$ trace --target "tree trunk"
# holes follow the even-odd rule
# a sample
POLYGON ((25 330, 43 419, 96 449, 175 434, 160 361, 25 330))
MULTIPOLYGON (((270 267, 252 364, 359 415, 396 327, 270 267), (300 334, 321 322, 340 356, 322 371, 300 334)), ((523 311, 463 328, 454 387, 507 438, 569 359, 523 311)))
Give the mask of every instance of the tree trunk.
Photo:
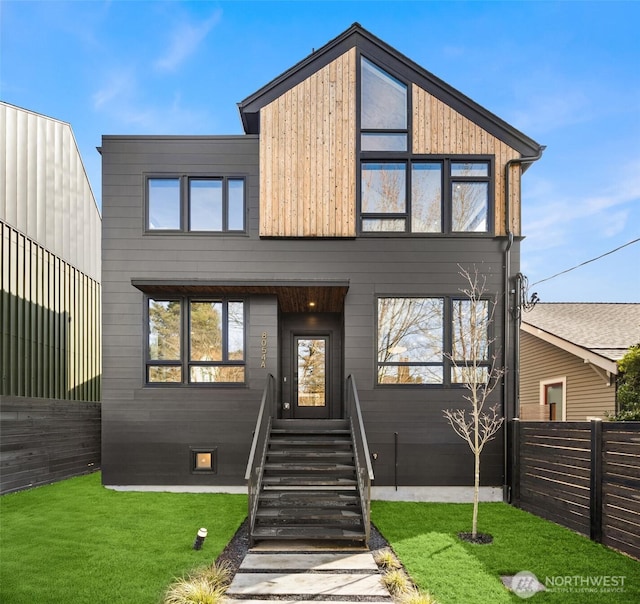
POLYGON ((474 452, 475 460, 474 483, 473 519, 472 520, 472 539, 476 539, 477 533, 478 509, 479 505, 480 471, 480 452, 478 446, 477 428, 476 431, 476 449, 474 452))

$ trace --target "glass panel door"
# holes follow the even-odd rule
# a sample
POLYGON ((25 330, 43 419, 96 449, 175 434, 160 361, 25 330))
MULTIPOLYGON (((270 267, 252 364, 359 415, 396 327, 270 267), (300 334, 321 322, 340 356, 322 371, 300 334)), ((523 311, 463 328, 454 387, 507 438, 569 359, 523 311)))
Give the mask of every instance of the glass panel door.
POLYGON ((295 369, 295 390, 296 406, 301 407, 326 407, 327 403, 327 337, 308 337, 296 336, 295 343, 296 364, 295 369))

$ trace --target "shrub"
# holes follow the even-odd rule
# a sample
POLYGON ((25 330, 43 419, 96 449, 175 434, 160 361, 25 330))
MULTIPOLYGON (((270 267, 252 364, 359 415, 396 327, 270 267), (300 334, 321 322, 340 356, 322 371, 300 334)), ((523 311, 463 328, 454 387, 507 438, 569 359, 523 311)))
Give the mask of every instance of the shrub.
POLYGON ((380 567, 387 570, 395 569, 399 569, 401 565, 394 554, 388 547, 377 552, 374 557, 376 564, 380 567))
POLYGON ((410 581, 404 572, 398 569, 392 569, 384 574, 382 578, 383 583, 392 595, 400 595, 409 592, 413 587, 410 581))

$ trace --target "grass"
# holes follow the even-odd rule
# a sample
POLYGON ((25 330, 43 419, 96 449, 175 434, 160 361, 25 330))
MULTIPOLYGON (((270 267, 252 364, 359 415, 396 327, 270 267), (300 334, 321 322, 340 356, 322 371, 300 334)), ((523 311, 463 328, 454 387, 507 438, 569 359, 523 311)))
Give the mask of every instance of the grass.
POLYGON ((246 516, 247 500, 244 495, 137 492, 117 492, 101 487, 99 472, 54 484, 0 497, 0 601, 4 604, 41 603, 90 604, 157 604, 174 578, 211 563, 218 556, 246 516), (191 549, 199 527, 208 528, 208 535, 201 550, 191 549))
POLYGON ((547 577, 584 577, 599 581, 601 577, 625 576, 623 592, 602 592, 597 588, 592 592, 581 591, 579 585, 571 591, 574 579, 563 581, 563 586, 535 594, 528 601, 534 604, 561 604, 590 603, 624 604, 640 601, 640 563, 564 528, 502 503, 480 504, 479 531, 492 534, 495 542, 488 545, 473 545, 457 539, 457 532, 470 530, 472 506, 468 504, 407 503, 373 501, 372 506, 372 520, 389 542, 418 587, 431 593, 439 604, 504 604, 524 601, 503 587, 500 575, 513 575, 522 571, 530 571, 544 584, 547 577))

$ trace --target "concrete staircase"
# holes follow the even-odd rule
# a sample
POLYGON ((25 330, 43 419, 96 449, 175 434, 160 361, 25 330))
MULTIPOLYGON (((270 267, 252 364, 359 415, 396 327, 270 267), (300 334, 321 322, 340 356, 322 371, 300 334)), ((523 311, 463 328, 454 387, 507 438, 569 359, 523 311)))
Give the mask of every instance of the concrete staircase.
POLYGON ((352 435, 349 420, 274 420, 269 434, 255 523, 250 536, 252 541, 271 539, 283 540, 304 539, 363 542, 366 538, 360 494, 357 481, 352 435))

